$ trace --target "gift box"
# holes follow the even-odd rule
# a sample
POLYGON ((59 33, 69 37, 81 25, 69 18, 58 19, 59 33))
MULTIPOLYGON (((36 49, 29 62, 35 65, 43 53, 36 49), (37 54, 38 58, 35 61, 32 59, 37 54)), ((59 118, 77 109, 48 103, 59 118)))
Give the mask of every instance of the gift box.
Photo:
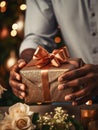
MULTIPOLYGON (((26 88, 27 94, 24 100, 26 101, 24 102, 28 104, 37 103, 41 103, 58 102, 62 102, 66 101, 64 99, 65 95, 74 91, 73 88, 67 88, 63 90, 58 91, 58 77, 62 74, 66 72, 76 68, 80 66, 79 64, 71 64, 67 61, 70 59, 69 54, 66 47, 60 48, 62 49, 55 50, 50 54, 43 48, 39 46, 36 50, 34 54, 33 58, 25 67, 20 70, 21 78, 22 76, 22 81, 26 86, 26 88)), ((72 61, 76 61, 76 63, 78 63, 76 59, 71 59, 72 61)))

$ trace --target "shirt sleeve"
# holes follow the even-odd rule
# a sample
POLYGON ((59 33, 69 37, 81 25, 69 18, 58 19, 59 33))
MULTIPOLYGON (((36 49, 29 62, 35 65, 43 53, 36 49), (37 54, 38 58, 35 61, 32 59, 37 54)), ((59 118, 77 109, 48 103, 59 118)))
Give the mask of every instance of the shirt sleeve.
POLYGON ((37 46, 40 45, 47 49, 47 50, 52 51, 55 47, 56 49, 56 44, 55 44, 53 39, 57 33, 58 32, 56 19, 55 18, 53 10, 51 1, 49 0, 27 0, 26 3, 27 3, 27 7, 25 19, 25 31, 24 29, 25 36, 23 41, 20 46, 20 50, 19 51, 20 53, 26 49, 31 48, 36 49, 37 46))

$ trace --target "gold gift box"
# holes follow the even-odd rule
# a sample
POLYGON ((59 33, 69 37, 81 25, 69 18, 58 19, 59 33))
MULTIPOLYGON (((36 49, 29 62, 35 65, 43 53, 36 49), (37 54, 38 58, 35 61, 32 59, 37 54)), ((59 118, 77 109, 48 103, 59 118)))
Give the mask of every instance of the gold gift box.
MULTIPOLYGON (((24 67, 20 72, 20 73, 22 77, 22 82, 26 85, 27 89, 26 87, 27 93, 27 98, 26 96, 25 101, 26 103, 47 102, 57 102, 57 101, 59 102, 64 101, 64 96, 70 92, 72 92, 72 89, 70 88, 67 89, 62 91, 58 91, 58 87, 57 89, 58 83, 58 76, 59 76, 63 73, 73 68, 73 65, 65 64, 60 67, 61 68, 52 67, 48 69, 48 79, 49 86, 44 86, 47 88, 45 89, 50 89, 48 90, 50 91, 46 90, 46 93, 43 87, 42 86, 42 73, 43 71, 47 71, 46 69, 38 69, 38 68, 34 66, 35 67, 24 67), (46 87, 50 87, 48 88, 46 87)), ((46 78, 43 79, 46 80, 46 78)))
MULTIPOLYGON (((66 101, 64 99, 65 95, 74 91, 72 88, 67 88, 63 90, 58 91, 58 78, 62 73, 66 72, 75 68, 77 68, 77 65, 70 64, 67 62, 64 63, 59 66, 55 66, 44 64, 47 62, 43 62, 44 66, 40 68, 36 65, 34 65, 35 61, 33 60, 31 60, 25 67, 20 70, 20 73, 22 77, 22 81, 26 86, 27 95, 26 95, 25 99, 25 103, 30 104, 35 103, 39 103, 39 102, 43 103, 52 102, 62 102, 66 101)), ((79 65, 78 66, 79 68, 79 65)))

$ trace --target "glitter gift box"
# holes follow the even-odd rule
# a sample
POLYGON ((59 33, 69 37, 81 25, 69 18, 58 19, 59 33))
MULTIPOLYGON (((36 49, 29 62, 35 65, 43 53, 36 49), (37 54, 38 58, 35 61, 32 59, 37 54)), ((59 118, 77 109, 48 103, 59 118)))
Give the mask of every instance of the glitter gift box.
POLYGON ((64 102, 64 99, 65 95, 74 91, 73 88, 67 88, 63 90, 58 91, 58 77, 62 74, 68 71, 76 68, 80 66, 76 59, 71 59, 74 60, 76 62, 76 66, 75 64, 71 64, 68 62, 69 56, 69 54, 66 47, 60 48, 62 49, 55 50, 50 54, 43 48, 39 46, 38 47, 35 52, 33 58, 25 67, 20 70, 20 73, 22 77, 22 81, 26 86, 27 95, 25 99, 25 103, 29 104, 36 103, 58 102, 64 102))

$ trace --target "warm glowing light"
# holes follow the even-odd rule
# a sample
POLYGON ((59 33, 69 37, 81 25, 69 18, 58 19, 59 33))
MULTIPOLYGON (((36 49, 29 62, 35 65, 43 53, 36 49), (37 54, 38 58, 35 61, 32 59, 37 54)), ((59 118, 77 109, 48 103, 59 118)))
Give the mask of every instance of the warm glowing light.
POLYGON ((1 9, 2 8, 6 6, 6 1, 2 1, 0 4, 1 9))
POLYGON ((0 11, 3 13, 6 11, 6 6, 4 7, 2 7, 0 11))
POLYGON ((14 30, 17 30, 18 28, 18 26, 15 22, 12 26, 13 31, 14 30))
POLYGON ((54 43, 58 43, 57 44, 61 42, 61 38, 58 36, 59 37, 55 37, 54 41, 56 42, 54 43))
POLYGON ((17 23, 18 26, 17 30, 19 31, 23 29, 24 24, 22 20, 19 20, 17 23))
POLYGON ((21 4, 20 6, 20 10, 26 10, 27 7, 26 4, 21 4))
POLYGON ((10 55, 6 63, 6 66, 8 69, 12 66, 17 62, 17 59, 15 51, 11 51, 10 54, 10 55))
POLYGON ((12 57, 8 59, 7 64, 7 68, 9 68, 16 63, 16 59, 12 57))
POLYGON ((0 4, 0 8, 1 6, 0 10, 3 14, 6 10, 6 1, 2 1, 0 4))
POLYGON ((86 103, 86 105, 92 105, 92 100, 88 100, 86 103))
POLYGON ((81 109, 81 116, 82 118, 86 117, 90 117, 88 118, 93 117, 96 115, 96 110, 92 109, 86 109, 88 110, 83 109, 82 111, 81 109))
POLYGON ((11 34, 12 37, 15 37, 17 35, 17 31, 16 30, 12 30, 10 34, 11 34))
POLYGON ((1 32, 1 38, 6 38, 9 34, 8 28, 6 27, 4 27, 1 32))
POLYGON ((41 105, 43 103, 39 102, 38 101, 37 105, 41 105))

